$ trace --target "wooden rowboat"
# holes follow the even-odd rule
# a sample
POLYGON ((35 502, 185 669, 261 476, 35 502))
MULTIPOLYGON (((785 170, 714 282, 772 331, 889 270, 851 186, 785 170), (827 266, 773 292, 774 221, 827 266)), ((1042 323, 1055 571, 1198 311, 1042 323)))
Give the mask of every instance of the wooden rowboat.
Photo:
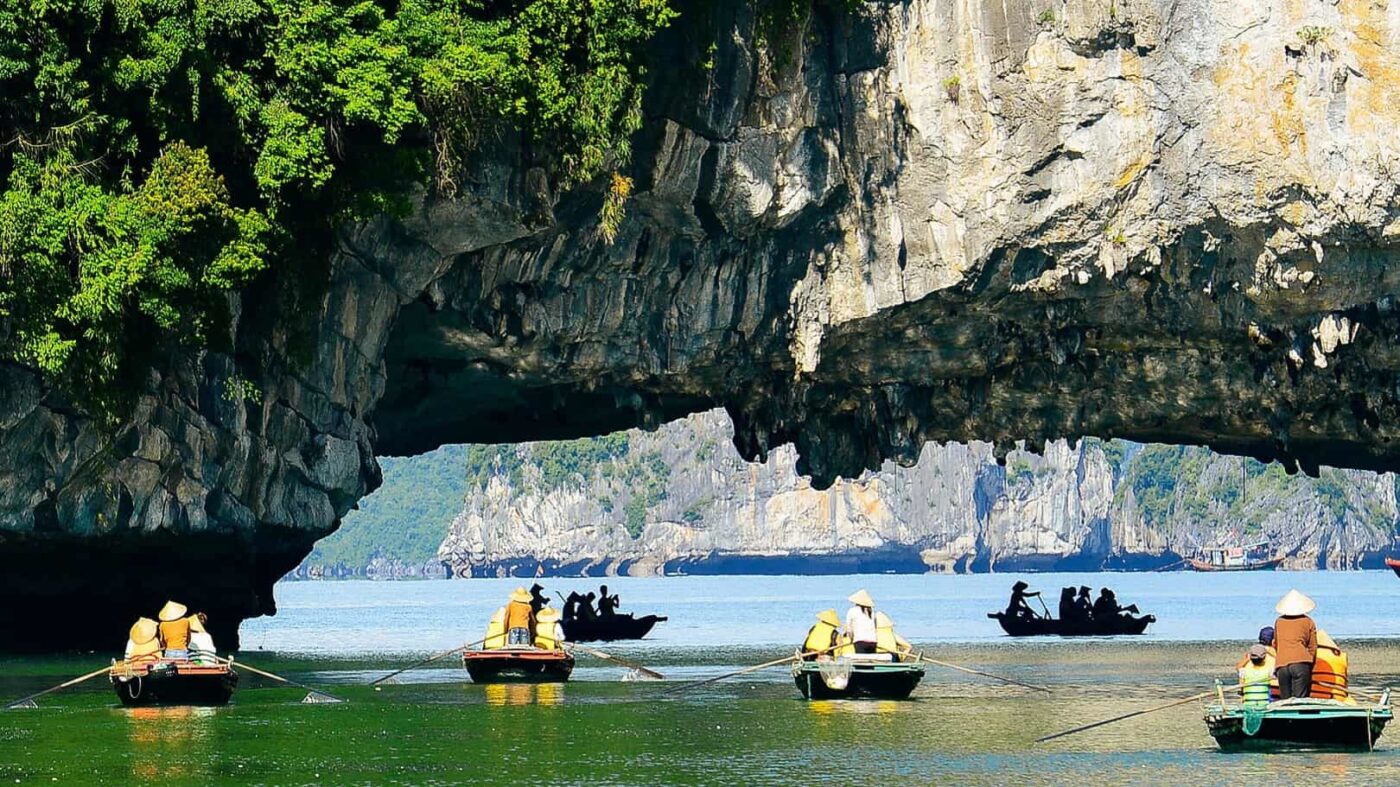
POLYGON ((877 699, 907 699, 926 673, 924 667, 917 663, 906 663, 869 659, 858 656, 810 661, 796 661, 790 670, 795 684, 804 697, 811 700, 868 698, 877 699))
POLYGON ((640 639, 646 636, 656 623, 668 620, 663 616, 649 615, 638 618, 630 614, 605 616, 591 619, 576 618, 562 621, 566 639, 575 642, 626 640, 640 639))
POLYGON ((533 683, 567 682, 575 665, 575 658, 565 651, 519 647, 482 650, 468 650, 463 652, 462 661, 473 682, 484 683, 526 682, 533 683))
POLYGON ((115 662, 109 672, 109 678, 119 699, 124 706, 221 706, 227 704, 238 684, 239 674, 229 666, 222 664, 205 665, 185 660, 160 660, 145 663, 131 664, 115 662))
POLYGON ((1400 559, 1386 557, 1385 564, 1396 573, 1397 576, 1400 577, 1400 559))
POLYGON ((1266 709, 1250 711, 1237 704, 1225 703, 1222 692, 1219 700, 1206 706, 1205 720, 1210 733, 1223 751, 1269 751, 1292 750, 1370 751, 1393 716, 1387 688, 1375 704, 1351 704, 1329 699, 1292 699, 1269 703, 1266 709))
POLYGON ((1080 622, 1066 622, 1060 619, 1040 617, 1034 618, 1009 617, 1004 612, 988 613, 989 618, 996 619, 1007 634, 1014 637, 1037 636, 1095 636, 1140 635, 1157 619, 1152 615, 1137 617, 1123 615, 1111 620, 1091 620, 1080 622))

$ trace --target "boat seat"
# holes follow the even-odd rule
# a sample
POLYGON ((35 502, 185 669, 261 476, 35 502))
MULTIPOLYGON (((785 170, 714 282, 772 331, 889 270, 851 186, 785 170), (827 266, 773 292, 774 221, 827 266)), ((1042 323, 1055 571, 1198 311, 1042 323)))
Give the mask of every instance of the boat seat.
POLYGON ((859 653, 852 653, 846 657, 853 662, 893 662, 893 654, 887 653, 861 654, 859 653))

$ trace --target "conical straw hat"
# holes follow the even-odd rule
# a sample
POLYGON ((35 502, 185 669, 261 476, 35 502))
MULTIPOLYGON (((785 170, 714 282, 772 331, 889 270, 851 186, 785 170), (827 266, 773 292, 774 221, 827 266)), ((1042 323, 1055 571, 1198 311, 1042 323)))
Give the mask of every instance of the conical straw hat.
POLYGON ((190 627, 192 632, 203 633, 208 633, 203 623, 197 615, 190 617, 190 627))
POLYGON ((874 621, 878 629, 879 628, 893 628, 894 625, 892 620, 883 612, 876 612, 874 616, 874 621))
POLYGON ((556 610, 550 607, 542 608, 538 615, 536 620, 540 623, 547 623, 558 622, 560 619, 560 613, 556 610))
POLYGON ((847 598, 850 602, 858 606, 870 607, 874 607, 874 601, 866 589, 861 589, 847 598))
POLYGON ((1278 614, 1284 616, 1297 616, 1306 615, 1317 606, 1313 600, 1293 588, 1278 602, 1275 608, 1278 614))
POLYGON ((185 605, 172 601, 168 601, 161 610, 158 616, 160 621, 167 622, 178 620, 186 616, 188 610, 185 605))
POLYGON ((1316 643, 1318 647, 1330 649, 1341 654, 1341 649, 1325 630, 1318 629, 1316 633, 1316 643))
POLYGON ((158 631, 158 623, 154 620, 144 617, 140 617, 130 629, 129 636, 132 642, 137 645, 145 644, 155 639, 158 631))
POLYGON ((513 601, 527 603, 532 600, 530 593, 523 587, 517 587, 510 595, 510 600, 513 601))
POLYGON ((834 627, 840 627, 841 621, 837 612, 833 609, 827 609, 818 613, 817 617, 818 621, 834 627))

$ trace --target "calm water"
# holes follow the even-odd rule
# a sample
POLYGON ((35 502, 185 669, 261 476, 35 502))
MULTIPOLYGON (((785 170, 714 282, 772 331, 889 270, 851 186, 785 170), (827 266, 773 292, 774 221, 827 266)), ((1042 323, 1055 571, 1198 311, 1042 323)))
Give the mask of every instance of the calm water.
MULTIPOLYGON (((245 660, 348 697, 343 705, 300 705, 304 692, 272 687, 249 674, 231 706, 219 709, 123 710, 99 681, 40 701, 41 709, 0 712, 0 783, 87 783, 438 784, 534 781, 579 784, 784 784, 811 777, 830 783, 872 780, 982 784, 1379 783, 1400 778, 1400 727, 1389 731, 1375 754, 1226 755, 1215 750, 1194 703, 1037 747, 1038 735, 1199 692, 1223 676, 1252 634, 1272 618, 1272 602, 1294 585, 1318 599, 1317 620, 1350 649, 1355 683, 1400 685, 1400 634, 1394 621, 1400 582, 1387 572, 1341 574, 1157 575, 1035 575, 1035 586, 1052 591, 1065 584, 1109 585, 1162 619, 1149 636, 1129 640, 1011 641, 982 615, 1003 604, 1010 576, 756 577, 610 580, 628 609, 671 615, 648 642, 602 646, 662 670, 671 682, 638 681, 601 661, 581 661, 574 682, 559 686, 478 686, 449 663, 413 672, 377 693, 361 684, 421 653, 479 637, 483 619, 517 581, 289 584, 279 587, 280 614, 245 625, 245 660), (661 695, 668 685, 788 654, 817 607, 833 606, 858 586, 866 586, 908 637, 935 657, 1051 687, 1048 695, 932 668, 908 702, 805 702, 781 668, 683 693, 661 695)), ((102 657, 4 659, 0 695, 17 696, 101 665, 102 657)), ((563 589, 583 587, 578 581, 549 583, 563 589)))

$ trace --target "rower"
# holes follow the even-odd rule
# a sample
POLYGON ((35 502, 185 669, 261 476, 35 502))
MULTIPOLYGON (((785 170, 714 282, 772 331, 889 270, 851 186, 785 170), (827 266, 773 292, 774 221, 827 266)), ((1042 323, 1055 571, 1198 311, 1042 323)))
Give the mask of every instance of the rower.
POLYGON ((803 656, 803 661, 811 661, 819 659, 829 659, 833 657, 833 651, 841 644, 840 629, 841 621, 834 609, 820 611, 817 616, 817 623, 810 628, 802 646, 803 656))
POLYGON ((1239 671, 1242 698, 1244 707, 1251 709, 1265 709, 1270 701, 1270 685, 1272 677, 1267 649, 1264 645, 1255 643, 1247 653, 1248 661, 1239 671))
POLYGON ((1027 603, 1026 598, 1031 597, 1038 597, 1042 594, 1038 591, 1026 592, 1029 586, 1023 581, 1018 581, 1013 585, 1011 596, 1006 611, 1006 616, 1010 618, 1035 619, 1040 617, 1027 603))
POLYGON ((1276 604, 1276 611, 1280 616, 1275 623, 1276 670, 1282 699, 1309 697, 1312 682, 1313 664, 1317 654, 1317 626, 1308 614, 1317 604, 1294 588, 1276 604))
POLYGON ((606 585, 600 585, 600 594, 597 602, 598 608, 598 613, 600 617, 610 617, 616 614, 616 610, 620 605, 620 598, 617 594, 609 595, 608 589, 606 585))
POLYGON ((876 637, 877 637, 874 616, 874 602, 867 590, 861 589, 847 598, 853 605, 848 611, 846 617, 846 634, 853 644, 854 652, 860 654, 872 654, 877 652, 876 637))
POLYGON ((505 612, 505 627, 507 635, 507 646, 522 646, 529 647, 533 642, 534 614, 530 605, 531 597, 524 587, 518 587, 511 593, 505 612))
POLYGON ((578 609, 580 603, 584 597, 575 591, 571 591, 565 601, 561 618, 565 621, 571 621, 578 617, 578 609))

